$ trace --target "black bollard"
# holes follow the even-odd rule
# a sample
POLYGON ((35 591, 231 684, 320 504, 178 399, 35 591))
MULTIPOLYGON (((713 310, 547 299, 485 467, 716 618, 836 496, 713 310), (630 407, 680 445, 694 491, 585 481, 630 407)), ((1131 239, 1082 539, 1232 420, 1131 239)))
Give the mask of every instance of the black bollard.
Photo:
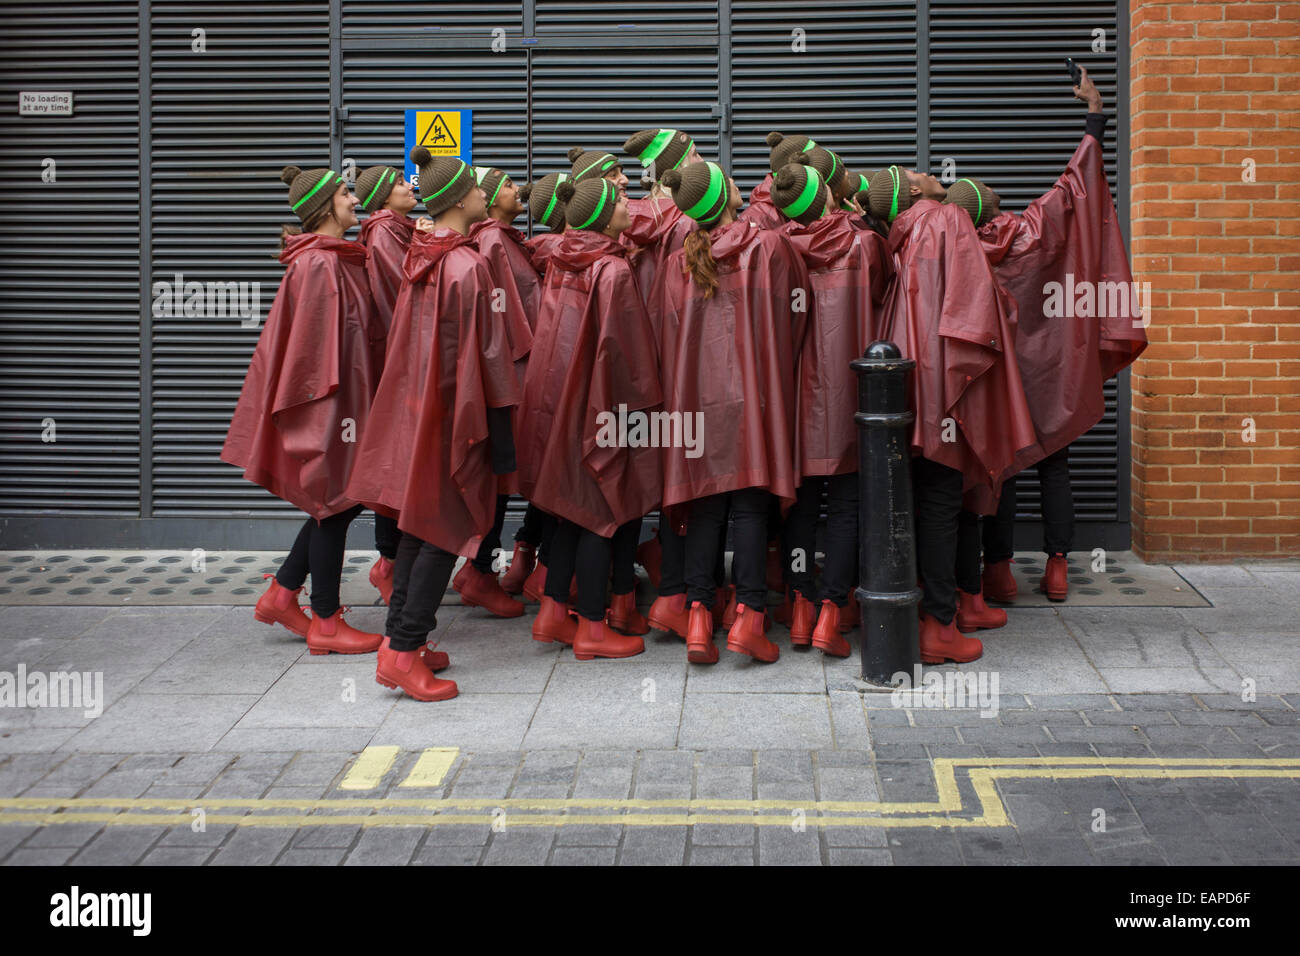
POLYGON ((860 579, 856 595, 862 607, 862 680, 880 686, 891 686, 891 676, 901 671, 909 675, 920 661, 917 606, 921 597, 917 579, 910 441, 914 413, 908 409, 906 377, 916 364, 913 359, 903 359, 897 346, 886 340, 871 343, 863 357, 850 362, 858 378, 859 411, 855 415, 859 441, 859 557, 860 579))

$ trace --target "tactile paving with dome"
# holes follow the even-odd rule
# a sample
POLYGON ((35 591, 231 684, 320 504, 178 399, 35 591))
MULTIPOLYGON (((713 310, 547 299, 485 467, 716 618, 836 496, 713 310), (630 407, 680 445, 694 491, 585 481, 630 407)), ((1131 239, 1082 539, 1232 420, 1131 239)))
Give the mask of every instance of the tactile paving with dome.
MULTIPOLYGON (((274 573, 286 556, 282 551, 209 551, 200 556, 190 551, 149 551, 65 550, 61 551, 0 551, 0 605, 253 605, 266 586, 263 575, 274 573)), ((1131 551, 1108 554, 1104 571, 1093 571, 1093 557, 1082 552, 1069 560, 1070 606, 1141 606, 1180 607, 1209 606, 1208 602, 1170 566, 1144 564, 1131 551)), ((367 578, 376 552, 353 551, 346 554, 340 598, 345 605, 362 606, 378 604, 378 594, 367 578)), ((1036 590, 1046 559, 1041 553, 1017 555, 1012 565, 1019 589, 1016 606, 1058 606, 1036 590)), ((642 598, 652 598, 648 583, 643 580, 642 598)), ((459 596, 449 590, 447 603, 459 603, 459 596)))

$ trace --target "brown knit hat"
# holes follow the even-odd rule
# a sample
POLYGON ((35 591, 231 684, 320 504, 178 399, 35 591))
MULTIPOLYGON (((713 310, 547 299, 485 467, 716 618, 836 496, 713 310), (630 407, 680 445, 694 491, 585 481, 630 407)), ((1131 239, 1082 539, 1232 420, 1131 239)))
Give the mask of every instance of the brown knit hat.
POLYGON ((693 139, 684 132, 672 129, 647 129, 635 133, 624 142, 623 150, 626 155, 637 157, 644 166, 655 170, 652 178, 661 180, 667 171, 679 169, 694 145, 693 139))
POLYGON ((554 231, 560 230, 565 222, 565 203, 559 199, 556 191, 559 184, 571 179, 568 173, 551 173, 530 184, 526 184, 520 188, 520 201, 526 203, 533 219, 554 231))
POLYGON ((833 193, 843 185, 842 181, 845 174, 844 164, 834 152, 819 146, 815 146, 799 154, 795 161, 813 166, 833 193))
POLYGON ((575 184, 590 178, 602 178, 616 166, 621 165, 614 154, 604 151, 587 151, 580 147, 575 146, 569 150, 567 155, 572 164, 571 176, 575 184))
POLYGON ((478 186, 484 190, 487 198, 486 202, 488 207, 492 206, 504 181, 509 178, 507 174, 499 168, 491 167, 475 166, 473 169, 478 186))
MULTIPOLYGON (((805 225, 817 220, 824 214, 826 206, 826 189, 825 182, 815 164, 805 161, 786 164, 774 173, 771 194, 772 201, 782 216, 805 225)), ((807 156, 801 156, 800 160, 806 160, 807 156)))
POLYGON ((403 174, 390 166, 372 166, 363 171, 357 178, 356 187, 356 194, 362 201, 362 205, 366 212, 373 213, 383 207, 395 183, 401 180, 403 174))
POLYGON ((572 178, 558 184, 555 191, 560 201, 565 204, 565 217, 569 227, 601 232, 610 222, 619 199, 617 187, 602 178, 589 178, 575 184, 572 178))
POLYGON ((867 198, 864 194, 868 191, 871 179, 875 174, 876 170, 865 170, 855 171, 851 170, 846 172, 849 182, 848 198, 857 197, 862 205, 866 206, 867 198))
POLYGON ((342 177, 331 169, 319 168, 303 171, 298 166, 287 166, 282 169, 280 180, 290 186, 288 201, 290 206, 304 224, 311 220, 317 213, 330 204, 338 185, 344 181, 342 177))
POLYGON ((716 224, 726 207, 730 192, 729 178, 719 164, 711 162, 695 163, 678 170, 668 170, 661 179, 662 184, 671 190, 674 203, 684 214, 706 228, 716 224))
POLYGON ((904 169, 895 164, 876 172, 871 179, 868 192, 868 206, 872 215, 886 223, 892 223, 898 214, 909 208, 912 203, 909 180, 904 169))
POLYGON ((452 157, 433 157, 427 148, 418 145, 411 150, 410 158, 419 168, 419 183, 421 200, 430 216, 438 216, 457 203, 476 185, 472 169, 460 159, 452 157))
POLYGON ((993 200, 992 191, 981 181, 969 178, 962 178, 948 187, 944 203, 957 205, 967 211, 977 228, 992 219, 993 200))
POLYGON ((770 169, 774 172, 793 160, 794 156, 804 151, 814 148, 817 144, 809 137, 801 135, 789 136, 774 131, 769 133, 766 138, 766 143, 771 149, 769 161, 770 169))

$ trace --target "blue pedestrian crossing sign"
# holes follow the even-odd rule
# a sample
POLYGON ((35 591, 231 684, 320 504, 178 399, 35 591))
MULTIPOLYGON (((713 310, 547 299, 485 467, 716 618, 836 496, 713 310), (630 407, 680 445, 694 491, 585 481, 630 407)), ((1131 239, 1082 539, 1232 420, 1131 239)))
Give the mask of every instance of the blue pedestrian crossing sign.
POLYGON ((418 191, 418 169, 410 158, 411 150, 417 145, 425 147, 435 157, 443 156, 459 158, 468 164, 472 164, 472 110, 424 109, 406 109, 405 114, 405 174, 418 191))

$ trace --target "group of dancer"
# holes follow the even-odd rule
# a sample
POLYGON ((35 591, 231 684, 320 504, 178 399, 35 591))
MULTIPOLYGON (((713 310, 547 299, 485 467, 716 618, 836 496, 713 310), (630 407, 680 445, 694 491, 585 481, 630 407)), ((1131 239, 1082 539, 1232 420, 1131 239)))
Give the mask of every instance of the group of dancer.
POLYGON ((1086 133, 1060 180, 1021 215, 1001 212, 997 192, 973 177, 949 184, 902 166, 851 172, 840 155, 805 135, 769 134, 770 174, 744 200, 734 180, 680 129, 647 129, 629 136, 621 151, 642 164, 646 198, 628 199, 624 163, 613 151, 570 149, 569 168, 520 187, 504 170, 413 150, 420 195, 393 166, 369 167, 350 185, 335 170, 285 168, 290 206, 303 224, 282 234, 283 279, 254 354, 221 458, 308 516, 254 614, 304 637, 311 653, 377 654, 376 681, 427 702, 456 696, 447 657, 430 638, 449 582, 467 605, 512 618, 538 602, 532 638, 571 646, 577 659, 634 657, 652 627, 680 637, 692 664, 718 661, 717 630, 725 629, 727 650, 767 663, 779 659, 771 622, 788 627, 790 643, 844 658, 857 623, 858 507, 886 507, 858 499, 857 384, 849 362, 883 338, 917 362, 909 380, 922 660, 969 662, 983 653, 974 631, 1001 627, 1017 588, 1011 569, 1015 474, 1036 463, 1043 488, 1047 597, 1064 600, 1073 518, 1067 446, 1103 416, 1103 383, 1135 359, 1146 343, 1141 318, 1129 307, 1098 318, 1045 317, 1045 284, 1132 281, 1102 163, 1102 102, 1085 72, 1073 94, 1089 104, 1086 133), (388 609, 383 635, 360 631, 345 622, 338 591, 348 525, 366 507, 374 511, 377 559, 369 575, 388 609), (501 533, 510 495, 529 502, 503 575, 501 533), (637 563, 658 591, 645 617, 636 606, 637 563), (528 240, 513 224, 527 211, 544 232, 528 240), (659 511, 658 532, 641 544, 643 516, 659 511), (824 496, 827 515, 818 567, 817 516, 824 496), (367 214, 357 242, 345 238, 360 207, 367 214), (297 601, 310 574, 310 617, 297 601), (769 588, 784 596, 769 613, 769 588))

